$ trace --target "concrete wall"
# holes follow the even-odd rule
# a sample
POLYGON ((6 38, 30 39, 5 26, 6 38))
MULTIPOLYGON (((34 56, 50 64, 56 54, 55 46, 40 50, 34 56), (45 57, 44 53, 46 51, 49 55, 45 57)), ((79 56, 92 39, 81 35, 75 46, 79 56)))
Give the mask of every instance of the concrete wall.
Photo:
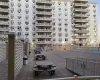
POLYGON ((0 62, 6 59, 6 44, 0 44, 0 62))
POLYGON ((23 65, 23 43, 20 41, 16 41, 15 44, 15 76, 17 76, 21 69, 23 65))

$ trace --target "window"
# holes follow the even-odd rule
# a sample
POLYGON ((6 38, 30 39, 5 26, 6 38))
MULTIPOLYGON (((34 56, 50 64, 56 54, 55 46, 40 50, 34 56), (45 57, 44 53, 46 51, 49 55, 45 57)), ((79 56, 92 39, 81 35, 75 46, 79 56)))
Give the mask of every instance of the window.
POLYGON ((66 26, 69 24, 65 23, 65 27, 66 26))
POLYGON ((21 31, 21 26, 18 26, 18 30, 21 31))
POLYGON ((57 19, 60 21, 61 21, 61 18, 57 19))
POLYGON ((53 31, 55 31, 55 27, 53 27, 53 31))
POLYGON ((22 6, 21 5, 21 3, 18 3, 18 7, 22 6))
POLYGON ((30 0, 25 0, 27 2, 30 0))
POLYGON ((21 9, 18 9, 18 13, 22 12, 21 11, 21 9))
POLYGON ((58 8, 60 12, 61 9, 62 8, 58 8))
POLYGON ((11 19, 15 18, 14 17, 13 13, 12 15, 11 13, 11 19))
POLYGON ((55 37, 53 40, 54 41, 56 41, 55 37))
POLYGON ((54 27, 55 25, 54 21, 53 23, 52 23, 54 27))
POLYGON ((62 35, 62 33, 59 33, 58 36, 61 37, 62 35))
POLYGON ((56 33, 53 33, 53 36, 56 36, 56 33))
POLYGON ((28 8, 29 6, 29 4, 25 4, 25 7, 28 8))
POLYGON ((14 23, 14 20, 11 20, 11 25, 15 24, 14 23))
POLYGON ((25 24, 28 25, 30 23, 27 21, 25 21, 25 24))
POLYGON ((15 6, 14 5, 14 2, 11 2, 11 7, 15 6))
POLYGON ((59 38, 60 43, 62 40, 62 38, 59 38))
POLYGON ((11 8, 11 13, 15 12, 14 11, 14 8, 11 8))
POLYGON ((34 4, 35 2, 35 0, 31 0, 33 1, 34 4))
POLYGON ((60 16, 61 16, 61 13, 57 14, 60 16))
POLYGON ((58 28, 59 31, 63 30, 61 29, 63 28, 58 28))
POLYGON ((66 11, 67 11, 66 7, 65 10, 66 11))
POLYGON ((69 36, 67 35, 69 34, 65 33, 65 37, 69 36))
POLYGON ((65 27, 65 31, 67 32, 68 31, 65 27))
POLYGON ((30 19, 29 18, 29 16, 25 16, 26 20, 30 19))
POLYGON ((67 21, 67 19, 64 20, 67 21))
POLYGON ((93 5, 94 9, 96 6, 97 5, 93 5))
POLYGON ((61 2, 58 2, 59 5, 61 5, 61 2))
POLYGON ((65 13, 65 16, 67 16, 67 13, 65 13))
POLYGON ((27 15, 29 12, 29 10, 27 9, 25 11, 27 15))
POLYGON ((25 27, 25 30, 28 31, 29 29, 29 27, 25 27))
POLYGON ((67 3, 65 3, 65 6, 67 6, 67 3))
POLYGON ((21 16, 17 16, 18 19, 21 19, 21 16))
POLYGON ((21 22, 18 22, 18 25, 21 25, 21 22))
POLYGON ((61 23, 58 23, 59 26, 61 26, 61 23))
POLYGON ((68 41, 67 37, 66 39, 65 37, 65 41, 68 41))
POLYGON ((18 32, 18 36, 21 36, 21 32, 18 32))
POLYGON ((33 27, 32 30, 35 31, 35 27, 33 27))

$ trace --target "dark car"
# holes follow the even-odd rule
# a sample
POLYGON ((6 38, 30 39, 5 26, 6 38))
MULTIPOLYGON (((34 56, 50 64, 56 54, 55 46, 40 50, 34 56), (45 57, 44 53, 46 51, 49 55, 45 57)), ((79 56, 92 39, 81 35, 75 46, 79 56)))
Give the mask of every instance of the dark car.
POLYGON ((42 54, 36 54, 35 56, 35 60, 46 60, 46 56, 42 54))

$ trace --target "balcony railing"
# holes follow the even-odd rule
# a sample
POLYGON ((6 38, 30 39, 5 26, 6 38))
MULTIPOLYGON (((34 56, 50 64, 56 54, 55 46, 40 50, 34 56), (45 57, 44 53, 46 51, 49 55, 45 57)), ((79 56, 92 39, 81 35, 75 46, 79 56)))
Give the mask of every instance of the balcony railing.
POLYGON ((52 7, 50 6, 36 6, 36 8, 43 9, 52 9, 52 7))
POLYGON ((0 26, 0 31, 8 31, 8 28, 1 28, 0 26))
POLYGON ((44 20, 49 21, 47 20, 52 21, 51 16, 50 18, 46 17, 37 17, 36 20, 44 20))
POLYGON ((88 22, 90 20, 88 19, 76 19, 73 21, 78 22, 88 22))
POLYGON ((0 21, 0 25, 9 25, 9 22, 7 21, 0 21))
POLYGON ((36 41, 36 44, 51 44, 53 42, 49 41, 36 41))
POLYGON ((36 0, 36 3, 43 3, 48 4, 52 4, 51 0, 36 0))
POLYGON ((0 18, 7 18, 8 20, 9 16, 7 15, 0 15, 0 18))
POLYGON ((53 36, 49 35, 36 35, 37 38, 51 38, 53 36))
POLYGON ((87 30, 73 30, 74 33, 85 33, 83 34, 90 32, 87 30))
POLYGON ((9 12, 9 10, 7 9, 0 8, 0 12, 9 12))
POLYGON ((37 23, 36 26, 52 26, 52 24, 50 23, 37 23))
POLYGON ((86 14, 75 14, 75 17, 88 17, 88 15, 86 14))
POLYGON ((38 29, 35 31, 40 32, 52 32, 52 30, 50 29, 38 29))
POLYGON ((37 11, 36 14, 40 14, 47 15, 52 15, 52 12, 48 12, 44 11, 45 12, 37 11))
POLYGON ((75 6, 87 7, 88 7, 88 4, 76 3, 75 2, 75 6))
POLYGON ((83 39, 90 37, 87 35, 80 35, 82 36, 77 35, 73 35, 73 38, 77 38, 77 39, 81 38, 85 38, 83 39))
POLYGON ((81 25, 75 24, 74 28, 84 28, 82 29, 87 28, 90 26, 88 24, 84 25, 81 25))
POLYGON ((0 2, 0 5, 5 6, 9 6, 9 3, 7 2, 0 2))
POLYGON ((77 8, 76 7, 74 11, 79 12, 88 12, 88 9, 84 9, 77 8))

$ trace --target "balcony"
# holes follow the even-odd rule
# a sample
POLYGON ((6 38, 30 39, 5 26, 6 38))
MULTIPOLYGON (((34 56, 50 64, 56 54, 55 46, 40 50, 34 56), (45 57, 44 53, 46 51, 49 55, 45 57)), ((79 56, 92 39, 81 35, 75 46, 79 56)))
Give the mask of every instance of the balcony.
POLYGON ((36 26, 43 26, 41 27, 46 26, 51 27, 53 25, 50 23, 37 23, 36 26))
POLYGON ((9 22, 7 21, 0 21, 0 25, 9 25, 9 22))
POLYGON ((75 8, 75 10, 73 11, 78 12, 82 12, 87 13, 88 11, 88 9, 87 9, 75 8))
POLYGON ((79 39, 82 38, 80 39, 85 39, 89 37, 88 35, 80 35, 82 36, 77 35, 73 35, 73 38, 79 39))
POLYGON ((52 21, 51 16, 50 18, 48 17, 37 17, 36 20, 43 21, 41 20, 46 21, 52 21))
POLYGON ((37 11, 36 14, 39 15, 48 15, 52 16, 52 12, 48 12, 44 11, 45 12, 41 11, 37 11))
POLYGON ((86 14, 75 14, 74 17, 81 17, 86 18, 84 17, 88 18, 88 15, 86 14))
POLYGON ((90 20, 86 19, 75 19, 74 22, 79 22, 86 23, 90 20))
POLYGON ((7 2, 0 2, 0 6, 7 6, 8 8, 9 4, 8 2, 7 2))
POLYGON ((52 36, 50 35, 36 35, 36 38, 52 38, 52 36))
POLYGON ((75 23, 74 28, 80 28, 85 29, 89 27, 89 25, 88 24, 84 25, 80 25, 76 24, 75 23))
POLYGON ((36 3, 39 4, 48 4, 52 5, 52 4, 51 0, 36 0, 36 3))
POLYGON ((50 29, 37 29, 36 32, 52 32, 52 30, 50 29))
POLYGON ((0 15, 0 18, 3 18, 8 19, 10 17, 7 15, 0 15))
POLYGON ((83 3, 75 3, 75 5, 73 6, 80 7, 88 7, 88 4, 86 3, 87 4, 83 3))
POLYGON ((36 41, 36 44, 52 44, 52 42, 50 41, 36 41))
POLYGON ((44 11, 44 9, 48 10, 52 10, 52 7, 50 6, 36 6, 36 9, 43 9, 44 11))
POLYGON ((6 9, 0 8, 0 12, 7 12, 8 14, 9 10, 10 9, 6 9))
POLYGON ((0 31, 8 31, 8 28, 1 28, 0 26, 0 31))
POLYGON ((86 34, 90 31, 86 30, 73 30, 74 33, 79 34, 77 33, 86 34))

